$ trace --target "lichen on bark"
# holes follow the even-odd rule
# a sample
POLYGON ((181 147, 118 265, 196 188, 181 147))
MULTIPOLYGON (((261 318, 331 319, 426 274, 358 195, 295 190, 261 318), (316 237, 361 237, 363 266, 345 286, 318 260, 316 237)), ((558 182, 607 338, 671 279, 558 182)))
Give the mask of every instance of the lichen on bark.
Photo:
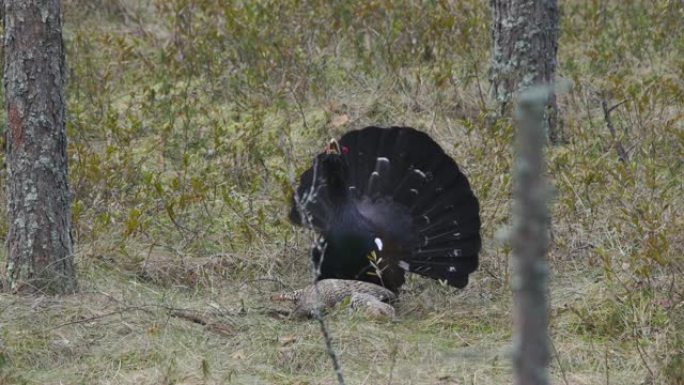
POLYGON ((9 1, 2 4, 4 27, 4 81, 8 127, 6 131, 7 205, 9 229, 6 240, 7 256, 5 288, 16 292, 67 293, 77 289, 73 260, 70 232, 70 203, 67 168, 64 94, 64 54, 59 0, 28 0, 24 1, 9 1))
MULTIPOLYGON (((490 0, 492 14, 492 57, 490 69, 490 79, 492 86, 492 96, 498 105, 497 115, 502 116, 509 113, 511 102, 515 94, 529 87, 541 85, 550 85, 554 83, 558 45, 559 15, 557 0, 490 0)), ((545 118, 548 137, 552 143, 556 144, 564 142, 555 95, 551 94, 547 103, 545 118)))

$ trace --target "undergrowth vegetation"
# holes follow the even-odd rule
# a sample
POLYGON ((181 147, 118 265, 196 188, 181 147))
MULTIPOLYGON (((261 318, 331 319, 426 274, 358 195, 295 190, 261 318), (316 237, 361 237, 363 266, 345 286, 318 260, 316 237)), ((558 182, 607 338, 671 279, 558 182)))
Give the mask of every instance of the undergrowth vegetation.
MULTIPOLYGON (((333 384, 334 378, 316 324, 274 317, 270 294, 309 282, 308 237, 285 220, 293 181, 328 138, 365 125, 409 125, 429 132, 461 164, 482 204, 484 245, 481 267, 465 290, 458 291, 412 277, 399 305, 398 322, 375 322, 341 309, 328 318, 349 384, 497 384, 510 382, 509 346, 510 334, 509 248, 494 235, 509 223, 513 129, 508 119, 493 119, 487 72, 490 48, 488 4, 481 1, 372 1, 64 0, 70 175, 73 198, 73 233, 82 294, 66 298, 21 298, 0 294, 0 384, 140 384, 333 384), (214 316, 205 325, 176 315, 179 308, 214 316)), ((684 8, 679 1, 563 1, 558 70, 559 100, 567 144, 548 149, 548 174, 554 187, 552 248, 550 254, 554 383, 684 384, 684 62, 684 8), (629 158, 620 160, 615 147, 623 146, 629 158)), ((0 221, 0 235, 5 236, 8 224, 0 221)))

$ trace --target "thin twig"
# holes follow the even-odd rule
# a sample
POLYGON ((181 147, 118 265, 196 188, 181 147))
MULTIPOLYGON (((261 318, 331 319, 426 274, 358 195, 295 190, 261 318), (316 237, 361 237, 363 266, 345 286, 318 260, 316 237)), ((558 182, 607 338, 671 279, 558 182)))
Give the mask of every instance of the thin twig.
MULTIPOLYGON (((313 315, 320 327, 326 347, 326 352, 331 360, 339 385, 345 385, 342 368, 339 362, 337 354, 333 346, 330 334, 321 311, 321 294, 318 285, 318 277, 320 274, 320 267, 323 261, 325 254, 325 245, 320 244, 314 234, 312 241, 313 246, 320 254, 320 258, 317 264, 311 259, 312 278, 315 290, 315 305, 313 315)), ((290 170, 290 182, 293 192, 294 203, 300 218, 304 227, 313 234, 314 227, 310 216, 305 207, 314 197, 316 193, 317 173, 318 169, 317 158, 314 158, 312 183, 309 192, 302 197, 298 196, 294 177, 294 173, 290 170)), ((306 127, 306 122, 302 107, 299 104, 299 109, 306 127)), ((292 153, 286 155, 289 161, 292 159, 292 153)), ((292 169, 292 162, 288 162, 291 169, 292 169)), ((284 146, 289 150, 291 150, 290 146, 284 146)), ((292 94, 297 102, 296 95, 292 94)))
MULTIPOLYGON (((331 360, 335 372, 338 380, 339 385, 345 385, 342 369, 336 352, 333 347, 331 337, 321 310, 322 304, 321 300, 322 296, 318 284, 318 277, 320 274, 320 268, 324 259, 326 249, 326 245, 314 239, 312 241, 315 248, 321 254, 318 263, 315 263, 312 258, 311 264, 312 268, 312 276, 315 292, 315 304, 313 314, 314 317, 319 324, 324 340, 326 347, 326 351, 331 360)), ((299 198, 295 194, 295 199, 300 216, 303 220, 308 230, 313 230, 313 226, 311 222, 311 217, 305 211, 305 205, 300 202, 299 198)), ((316 179, 317 162, 314 160, 314 174, 312 180, 312 186, 311 190, 314 190, 316 179)), ((307 201, 311 199, 313 194, 307 195, 307 201)))
POLYGON ((317 278, 320 273, 320 267, 323 261, 325 250, 325 245, 321 246, 319 242, 316 242, 315 246, 320 251, 321 255, 318 265, 312 261, 313 271, 313 280, 316 296, 315 305, 313 315, 319 324, 326 346, 327 353, 332 361, 333 368, 337 377, 339 385, 345 385, 342 369, 335 351, 332 344, 332 340, 324 319, 321 309, 322 306, 321 301, 322 296, 319 287, 317 278))
POLYGON ((48 330, 54 330, 65 326, 77 324, 85 323, 101 319, 126 312, 135 311, 143 311, 147 313, 152 313, 152 311, 148 309, 149 306, 130 306, 117 309, 117 310, 102 314, 82 319, 67 322, 54 326, 48 330))
POLYGON ((302 104, 299 100, 294 89, 292 88, 291 87, 290 91, 297 107, 297 109, 301 117, 303 126, 306 130, 310 130, 306 119, 306 115, 303 108, 302 104))
POLYGON ((397 343, 396 339, 393 339, 394 344, 391 351, 390 356, 391 361, 390 362, 390 369, 389 374, 388 381, 387 385, 391 385, 393 380, 393 374, 394 372, 397 359, 398 349, 397 343))
POLYGON ((608 354, 608 347, 606 346, 604 353, 604 357, 605 375, 606 380, 604 384, 609 385, 610 381, 609 373, 608 354))
POLYGON ((609 108, 606 99, 602 97, 601 103, 607 128, 609 130, 613 140, 613 144, 616 151, 621 162, 625 163, 629 163, 629 157, 617 135, 613 124, 610 116, 611 112, 621 105, 627 102, 626 100, 619 103, 609 108))
POLYGON ((565 385, 569 385, 569 383, 566 376, 566 372, 560 360, 559 352, 558 351, 555 346, 553 339, 549 338, 549 342, 554 352, 554 354, 556 358, 557 363, 560 369, 565 385))
POLYGON ((223 336, 233 336, 235 332, 234 328, 230 325, 213 320, 200 316, 199 312, 195 311, 177 309, 171 311, 169 314, 170 316, 185 320, 204 326, 204 330, 210 331, 223 336))
POLYGON ((653 380, 655 379, 654 373, 650 367, 643 353, 641 345, 639 341, 639 335, 637 334, 636 327, 637 326, 633 325, 633 332, 634 334, 636 347, 639 354, 641 360, 645 368, 646 368, 650 375, 650 379, 653 380))
POLYGON ((205 326, 211 323, 210 321, 205 318, 200 316, 197 312, 192 312, 185 310, 174 310, 170 312, 170 316, 186 320, 195 323, 205 326))

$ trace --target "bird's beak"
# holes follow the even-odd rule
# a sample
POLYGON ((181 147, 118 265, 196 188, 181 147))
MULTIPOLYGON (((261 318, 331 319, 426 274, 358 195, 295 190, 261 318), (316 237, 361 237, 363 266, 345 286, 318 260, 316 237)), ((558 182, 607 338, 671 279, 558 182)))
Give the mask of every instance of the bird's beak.
POLYGON ((325 149, 325 153, 328 154, 333 154, 340 155, 341 153, 340 147, 338 142, 334 139, 331 139, 325 149))

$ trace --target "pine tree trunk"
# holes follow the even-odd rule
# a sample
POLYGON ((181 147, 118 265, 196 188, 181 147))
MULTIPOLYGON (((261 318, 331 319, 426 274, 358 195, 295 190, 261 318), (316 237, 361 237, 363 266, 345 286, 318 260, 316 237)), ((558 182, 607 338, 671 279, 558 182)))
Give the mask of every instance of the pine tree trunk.
MULTIPOLYGON (((499 115, 503 116, 508 112, 513 94, 530 86, 546 84, 552 87, 554 83, 558 45, 558 32, 559 14, 557 0, 491 0, 493 49, 490 76, 494 98, 499 106, 499 115)), ((555 96, 551 95, 547 105, 546 119, 549 140, 556 145, 564 141, 558 117, 558 111, 555 96)))
POLYGON ((70 198, 68 186, 65 121, 64 78, 64 54, 59 0, 3 1, 4 41, 4 79, 7 119, 6 139, 7 195, 9 230, 6 241, 7 250, 6 279, 8 289, 14 292, 66 293, 75 291, 77 286, 73 262, 70 228, 70 198))

